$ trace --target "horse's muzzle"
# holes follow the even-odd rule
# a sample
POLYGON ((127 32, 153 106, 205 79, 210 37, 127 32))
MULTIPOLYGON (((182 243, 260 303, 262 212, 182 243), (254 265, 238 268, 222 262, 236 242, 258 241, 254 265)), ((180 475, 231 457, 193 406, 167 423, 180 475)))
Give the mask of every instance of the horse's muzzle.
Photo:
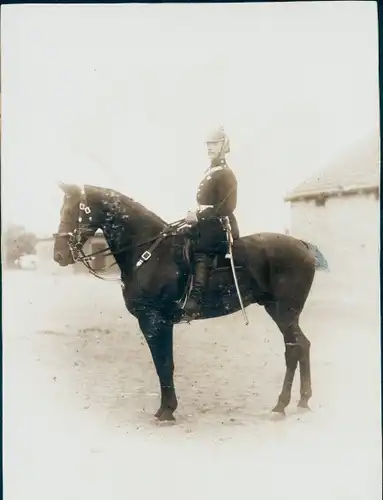
POLYGON ((54 256, 54 260, 61 266, 65 266, 68 265, 67 261, 66 263, 64 257, 60 252, 56 252, 54 256))

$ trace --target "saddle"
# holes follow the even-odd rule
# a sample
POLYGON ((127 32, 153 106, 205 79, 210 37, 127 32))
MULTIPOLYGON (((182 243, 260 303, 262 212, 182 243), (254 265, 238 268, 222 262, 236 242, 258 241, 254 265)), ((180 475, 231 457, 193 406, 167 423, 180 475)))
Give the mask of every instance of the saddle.
MULTIPOLYGON (((191 291, 191 285, 194 279, 195 273, 194 246, 194 239, 190 234, 186 233, 184 235, 184 242, 182 246, 182 255, 180 264, 186 264, 187 268, 188 278, 187 282, 188 282, 187 290, 191 291)), ((212 266, 209 273, 208 282, 213 273, 227 271, 232 271, 228 253, 229 249, 227 242, 222 242, 221 247, 215 253, 213 258, 212 256, 212 266)), ((243 269, 243 265, 236 265, 234 261, 234 266, 235 270, 243 269)), ((232 247, 232 251, 234 252, 237 240, 234 240, 232 247)))
MULTIPOLYGON (((195 239, 194 228, 184 224, 186 219, 182 219, 168 226, 154 242, 149 249, 144 252, 136 263, 136 267, 140 267, 145 262, 150 259, 155 248, 167 237, 171 236, 176 239, 173 242, 173 247, 176 264, 181 268, 181 274, 186 279, 184 282, 184 290, 180 299, 177 301, 181 310, 183 310, 193 286, 196 277, 195 268, 194 249, 195 239)), ((244 268, 244 265, 235 265, 234 258, 239 256, 240 252, 238 254, 240 240, 239 238, 233 241, 229 232, 231 246, 228 241, 222 241, 222 245, 216 248, 212 260, 212 266, 209 271, 205 285, 208 289, 208 285, 213 276, 218 280, 218 288, 222 290, 229 286, 228 296, 233 296, 230 290, 231 285, 225 275, 217 275, 218 270, 232 273, 242 309, 243 310, 242 300, 240 294, 236 275, 236 271, 244 268)), ((225 230, 230 231, 230 225, 228 225, 225 230)), ((244 260, 240 257, 240 261, 244 260)))
MULTIPOLYGON (((222 246, 216 251, 212 260, 213 263, 212 268, 212 272, 219 270, 227 270, 231 268, 230 261, 228 255, 229 248, 227 242, 222 242, 222 246)), ((185 262, 192 272, 194 272, 194 240, 190 235, 184 234, 184 243, 182 247, 182 257, 185 262)), ((243 266, 235 265, 235 269, 239 269, 243 268, 243 266)), ((232 248, 233 252, 235 248, 236 239, 233 244, 232 248)))

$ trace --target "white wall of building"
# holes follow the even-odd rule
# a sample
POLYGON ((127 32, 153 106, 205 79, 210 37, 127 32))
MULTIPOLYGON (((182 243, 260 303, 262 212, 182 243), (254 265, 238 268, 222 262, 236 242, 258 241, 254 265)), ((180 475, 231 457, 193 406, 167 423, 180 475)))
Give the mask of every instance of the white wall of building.
POLYGON ((379 202, 373 194, 332 197, 327 199, 325 205, 317 206, 314 200, 291 202, 291 235, 306 240, 318 246, 328 261, 331 273, 317 273, 312 294, 320 295, 329 298, 336 296, 359 301, 377 300, 380 277, 379 259, 380 237, 380 217, 379 202))

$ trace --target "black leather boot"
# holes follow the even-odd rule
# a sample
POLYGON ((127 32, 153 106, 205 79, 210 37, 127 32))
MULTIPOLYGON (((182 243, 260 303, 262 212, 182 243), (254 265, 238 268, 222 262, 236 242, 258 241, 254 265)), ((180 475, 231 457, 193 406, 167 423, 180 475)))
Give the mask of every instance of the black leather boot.
POLYGON ((201 302, 206 284, 209 268, 211 264, 211 259, 208 255, 199 256, 196 260, 195 269, 195 276, 194 285, 191 291, 188 299, 184 307, 185 312, 190 316, 197 314, 199 310, 199 306, 201 302))

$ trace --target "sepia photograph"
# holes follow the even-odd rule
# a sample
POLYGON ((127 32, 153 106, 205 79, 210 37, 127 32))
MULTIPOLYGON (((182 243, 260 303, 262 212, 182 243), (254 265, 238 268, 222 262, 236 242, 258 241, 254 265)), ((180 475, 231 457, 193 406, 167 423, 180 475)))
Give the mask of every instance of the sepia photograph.
POLYGON ((380 172, 379 49, 377 3, 372 1, 300 2, 117 4, 30 4, 1 6, 1 153, 3 415, 3 479, 5 500, 117 500, 179 497, 183 500, 218 499, 378 500, 382 497, 380 255, 380 172))

